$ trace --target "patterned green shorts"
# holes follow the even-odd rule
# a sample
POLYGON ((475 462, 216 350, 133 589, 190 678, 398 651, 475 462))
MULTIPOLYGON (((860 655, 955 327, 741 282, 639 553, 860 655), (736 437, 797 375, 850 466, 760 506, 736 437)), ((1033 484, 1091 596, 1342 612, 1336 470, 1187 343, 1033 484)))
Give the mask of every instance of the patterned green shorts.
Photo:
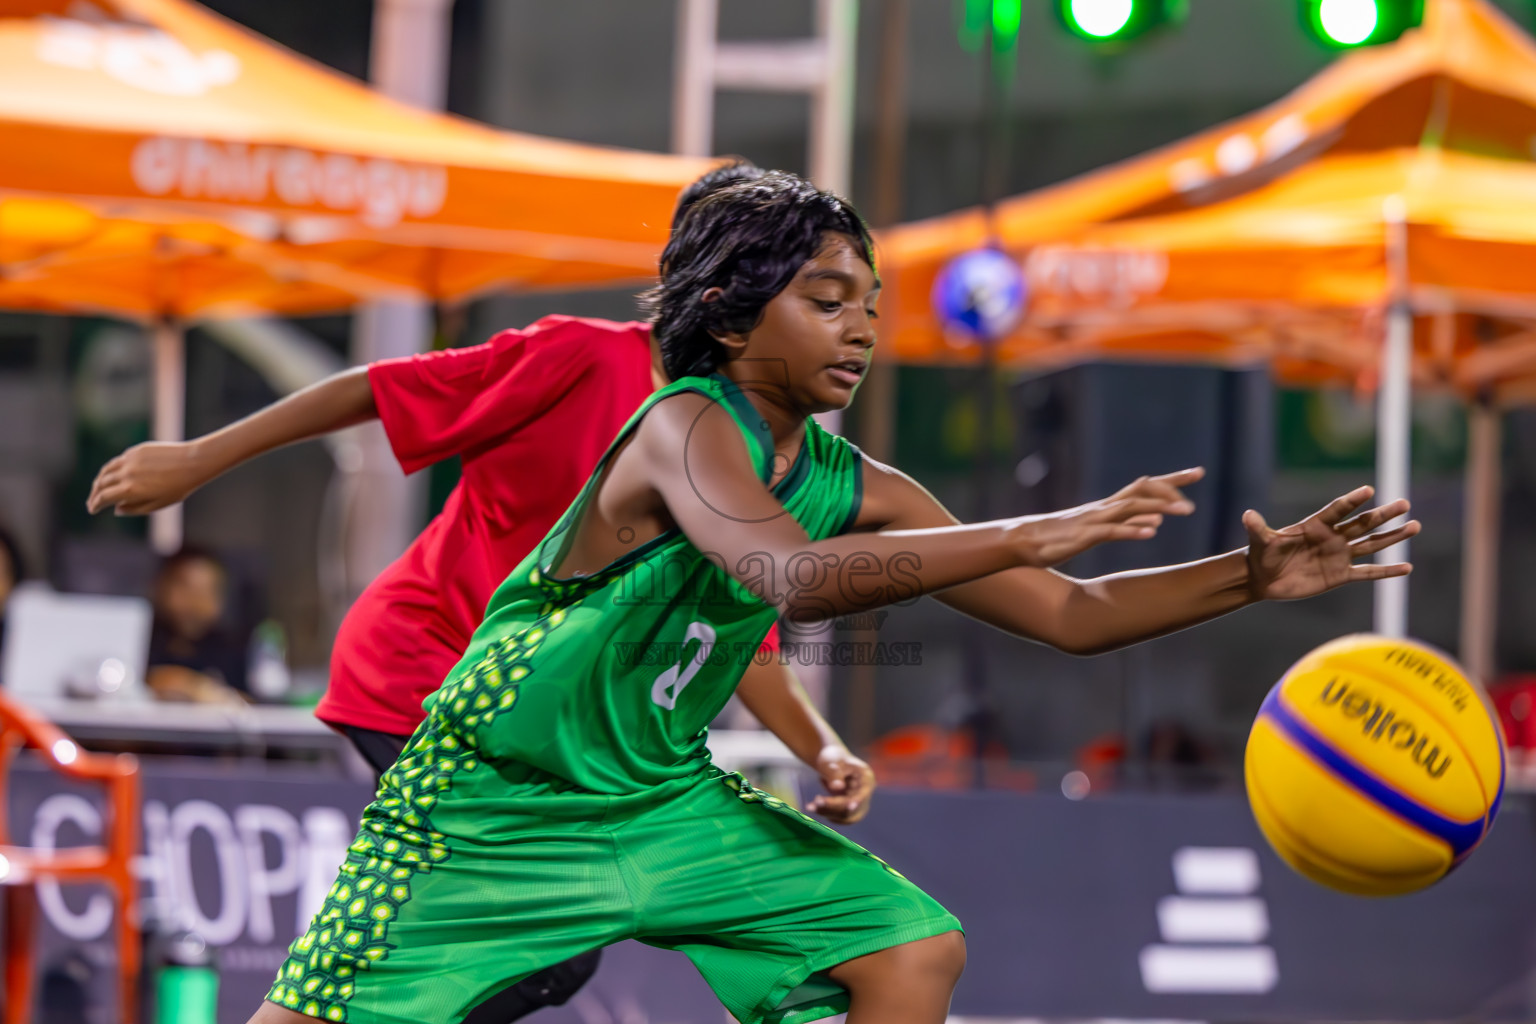
POLYGON ((820 973, 854 957, 960 928, 958 921, 929 896, 859 846, 734 776, 712 769, 661 797, 618 798, 575 792, 533 769, 516 772, 446 751, 407 752, 383 783, 321 912, 293 946, 268 999, 313 1017, 356 1024, 427 1024, 458 1021, 486 996, 532 973, 594 948, 630 938, 687 953, 726 1008, 743 1024, 798 1024, 847 1011, 847 994, 820 973))

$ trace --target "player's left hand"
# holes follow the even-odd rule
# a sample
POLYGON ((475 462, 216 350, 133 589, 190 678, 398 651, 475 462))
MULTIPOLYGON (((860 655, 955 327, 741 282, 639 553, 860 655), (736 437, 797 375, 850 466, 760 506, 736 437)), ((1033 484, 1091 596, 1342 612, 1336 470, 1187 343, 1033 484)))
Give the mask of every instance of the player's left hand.
POLYGON ((1247 556, 1250 594, 1257 600, 1292 600, 1314 596, 1347 583, 1408 575, 1412 567, 1410 563, 1380 564, 1355 564, 1357 560, 1415 536, 1422 527, 1416 519, 1383 533, 1373 531, 1409 511, 1409 502, 1401 499, 1367 511, 1359 511, 1374 494, 1373 488, 1365 485, 1338 498, 1317 513, 1296 524, 1277 530, 1270 528, 1258 511, 1248 510, 1242 518, 1250 539, 1247 556))
POLYGON ((868 812, 870 799, 877 785, 875 774, 868 764, 841 746, 827 746, 816 758, 815 767, 829 793, 814 797, 807 806, 809 811, 837 824, 851 824, 862 820, 868 812))

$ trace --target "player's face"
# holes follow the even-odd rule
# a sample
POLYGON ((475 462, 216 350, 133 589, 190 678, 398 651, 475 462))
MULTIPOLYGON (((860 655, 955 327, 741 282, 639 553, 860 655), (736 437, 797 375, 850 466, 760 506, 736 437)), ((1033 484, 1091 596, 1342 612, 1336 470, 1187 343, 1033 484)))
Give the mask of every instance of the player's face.
POLYGON ((803 265, 787 287, 765 306, 762 321, 750 332, 742 356, 763 366, 772 364, 768 379, 783 379, 789 400, 807 414, 847 407, 867 370, 875 336, 874 323, 879 284, 871 268, 861 257, 854 241, 841 234, 829 234, 821 251, 803 265))

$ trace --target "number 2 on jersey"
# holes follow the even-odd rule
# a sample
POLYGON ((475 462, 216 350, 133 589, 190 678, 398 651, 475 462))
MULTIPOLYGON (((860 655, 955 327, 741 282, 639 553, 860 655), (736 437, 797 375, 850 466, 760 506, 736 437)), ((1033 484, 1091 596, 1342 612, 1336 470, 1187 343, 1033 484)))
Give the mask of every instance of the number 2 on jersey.
POLYGON ((683 655, 679 663, 662 672, 653 683, 651 696, 654 703, 668 710, 674 709, 679 696, 708 659, 717 636, 715 629, 706 622, 694 621, 687 628, 682 646, 683 655), (690 659, 687 652, 689 645, 695 639, 701 643, 690 659))

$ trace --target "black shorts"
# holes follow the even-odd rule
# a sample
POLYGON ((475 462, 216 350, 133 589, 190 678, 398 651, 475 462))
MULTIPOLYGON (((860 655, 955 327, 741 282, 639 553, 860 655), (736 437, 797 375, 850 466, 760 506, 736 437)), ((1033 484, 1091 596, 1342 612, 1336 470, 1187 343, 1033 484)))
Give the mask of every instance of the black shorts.
POLYGON ((338 725, 339 730, 350 740, 354 747, 374 771, 376 786, 382 773, 392 766, 403 751, 410 738, 409 734, 396 734, 347 725, 338 725))

